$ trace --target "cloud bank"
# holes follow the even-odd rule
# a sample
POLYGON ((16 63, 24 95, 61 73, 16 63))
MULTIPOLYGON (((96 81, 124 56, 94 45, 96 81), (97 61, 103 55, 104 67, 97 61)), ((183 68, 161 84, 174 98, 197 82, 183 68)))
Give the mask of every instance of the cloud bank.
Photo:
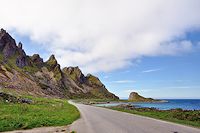
POLYGON ((139 58, 145 56, 174 55, 181 53, 188 52, 194 47, 191 41, 185 38, 186 33, 200 28, 200 0, 113 0, 41 0, 0 0, 1 5, 0 10, 0 26, 11 31, 13 30, 21 35, 27 35, 34 41, 43 45, 50 53, 54 53, 62 67, 66 66, 77 65, 81 67, 84 72, 106 72, 126 67, 131 65, 139 58))

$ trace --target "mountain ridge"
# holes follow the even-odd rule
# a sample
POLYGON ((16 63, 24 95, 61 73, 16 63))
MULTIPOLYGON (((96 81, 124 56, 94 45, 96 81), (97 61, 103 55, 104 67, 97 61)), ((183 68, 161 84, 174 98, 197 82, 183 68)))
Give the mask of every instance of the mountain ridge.
POLYGON ((0 31, 0 87, 9 90, 14 90, 20 93, 25 93, 33 95, 38 95, 51 97, 68 98, 100 98, 115 99, 119 99, 118 97, 108 91, 105 86, 99 79, 99 78, 89 74, 86 76, 83 74, 79 67, 64 67, 62 70, 54 55, 52 54, 47 61, 43 61, 39 54, 35 54, 31 56, 27 55, 23 49, 23 45, 20 41, 17 45, 14 39, 2 28, 0 31))

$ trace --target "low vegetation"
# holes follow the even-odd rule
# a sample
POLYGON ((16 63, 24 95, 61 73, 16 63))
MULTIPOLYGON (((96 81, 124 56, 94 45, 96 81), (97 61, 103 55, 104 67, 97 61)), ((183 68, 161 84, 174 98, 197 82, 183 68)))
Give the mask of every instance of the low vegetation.
MULTIPOLYGON (((124 100, 109 99, 96 99, 92 98, 90 99, 77 99, 73 101, 79 103, 80 103, 88 105, 101 104, 108 103, 113 102, 111 103, 115 102, 119 102, 124 100)), ((127 102, 129 101, 125 100, 123 101, 127 102)))
POLYGON ((124 112, 140 115, 149 117, 159 119, 164 120, 181 124, 188 125, 200 128, 200 110, 186 110, 178 109, 164 110, 160 110, 153 108, 138 108, 123 106, 116 106, 114 107, 108 107, 111 109, 124 112))
POLYGON ((74 121, 80 117, 79 110, 78 112, 77 108, 70 104, 65 100, 58 99, 40 98, 26 97, 26 99, 28 99, 32 101, 32 102, 28 104, 26 103, 21 103, 11 102, 7 100, 0 100, 0 132, 5 131, 15 130, 18 129, 28 129, 36 127, 49 126, 59 126, 71 124, 74 121))

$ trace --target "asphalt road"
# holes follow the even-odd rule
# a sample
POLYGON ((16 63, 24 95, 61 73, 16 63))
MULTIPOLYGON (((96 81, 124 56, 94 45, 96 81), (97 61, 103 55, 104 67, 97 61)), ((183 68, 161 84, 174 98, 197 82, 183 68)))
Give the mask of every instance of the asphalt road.
POLYGON ((116 111, 99 107, 90 106, 90 105, 77 104, 70 102, 73 104, 78 108, 81 113, 81 118, 75 122, 70 126, 70 131, 75 131, 78 133, 200 133, 200 129, 190 127, 172 123, 154 119, 136 115, 116 111))

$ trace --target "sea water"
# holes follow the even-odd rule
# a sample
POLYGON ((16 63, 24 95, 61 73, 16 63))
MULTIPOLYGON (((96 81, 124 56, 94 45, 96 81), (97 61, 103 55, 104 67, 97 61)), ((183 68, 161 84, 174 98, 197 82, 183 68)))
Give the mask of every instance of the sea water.
POLYGON ((162 100, 166 100, 169 102, 159 103, 131 103, 132 102, 127 103, 123 102, 117 103, 99 104, 96 106, 114 106, 122 104, 131 104, 137 107, 148 107, 152 108, 150 107, 156 108, 161 110, 165 110, 179 108, 186 110, 200 110, 200 99, 164 99, 162 100))

